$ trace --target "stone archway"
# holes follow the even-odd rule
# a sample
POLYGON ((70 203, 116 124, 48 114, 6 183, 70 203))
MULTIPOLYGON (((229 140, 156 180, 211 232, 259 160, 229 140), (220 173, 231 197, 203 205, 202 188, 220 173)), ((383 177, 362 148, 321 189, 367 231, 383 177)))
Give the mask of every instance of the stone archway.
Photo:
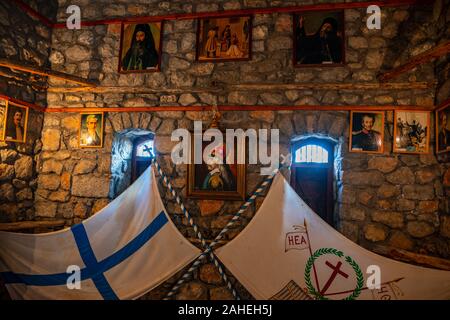
POLYGON ((136 141, 142 138, 153 139, 155 135, 150 131, 142 129, 126 129, 114 134, 114 138, 112 143, 111 156, 111 176, 109 198, 114 199, 130 186, 132 173, 132 163, 134 147, 136 141))

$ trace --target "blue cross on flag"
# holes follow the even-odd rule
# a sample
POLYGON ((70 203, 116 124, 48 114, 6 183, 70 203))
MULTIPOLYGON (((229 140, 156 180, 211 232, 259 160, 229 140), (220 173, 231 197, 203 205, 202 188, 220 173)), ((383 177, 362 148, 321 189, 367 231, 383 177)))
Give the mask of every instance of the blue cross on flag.
POLYGON ((200 251, 182 236, 168 217, 159 194, 153 171, 150 166, 135 183, 106 207, 90 218, 68 229, 45 234, 25 234, 0 232, 0 275, 3 279, 10 294, 13 299, 136 299, 165 281, 199 256, 200 251), (78 266, 80 271, 80 289, 72 289, 67 284, 74 272, 67 272, 69 266, 78 266))

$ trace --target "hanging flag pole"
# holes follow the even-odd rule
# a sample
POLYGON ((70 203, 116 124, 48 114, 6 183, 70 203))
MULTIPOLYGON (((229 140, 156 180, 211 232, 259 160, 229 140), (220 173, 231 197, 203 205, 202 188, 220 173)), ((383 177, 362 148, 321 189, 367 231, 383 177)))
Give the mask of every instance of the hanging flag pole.
POLYGON ((231 282, 225 273, 221 265, 218 260, 215 256, 210 247, 206 242, 194 221, 192 217, 182 202, 179 196, 173 188, 170 182, 167 177, 163 172, 159 164, 153 156, 152 162, 155 166, 158 172, 161 177, 181 208, 190 225, 192 226, 197 237, 201 242, 202 245, 205 250, 205 255, 207 254, 212 262, 213 262, 218 269, 221 276, 224 281, 236 300, 240 300, 240 297, 238 295, 231 282))
POLYGON ((175 295, 183 283, 187 281, 195 270, 200 266, 206 256, 211 253, 213 249, 234 224, 238 221, 242 213, 244 213, 250 205, 254 203, 255 199, 263 193, 271 183, 276 175, 279 171, 279 167, 272 172, 272 174, 265 179, 248 199, 245 203, 242 204, 240 208, 225 227, 221 231, 210 245, 195 261, 189 269, 178 281, 172 288, 165 298, 166 300, 175 295))
MULTIPOLYGON (((307 227, 306 218, 304 221, 304 224, 308 241, 309 246, 308 246, 310 254, 310 258, 313 255, 311 247, 311 243, 309 237, 308 229, 307 227)), ((314 276, 316 284, 317 289, 320 293, 320 288, 318 280, 317 273, 314 262, 313 260, 313 268, 314 276)))

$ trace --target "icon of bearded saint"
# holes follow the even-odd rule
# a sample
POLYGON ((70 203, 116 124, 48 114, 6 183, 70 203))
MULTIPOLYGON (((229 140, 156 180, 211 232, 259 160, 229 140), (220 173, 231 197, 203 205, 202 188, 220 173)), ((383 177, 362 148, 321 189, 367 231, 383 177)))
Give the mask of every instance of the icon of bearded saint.
POLYGON ((318 30, 313 35, 307 35, 304 26, 305 22, 303 17, 299 17, 299 21, 296 30, 297 43, 296 54, 297 62, 304 64, 340 63, 342 62, 342 39, 338 32, 338 22, 333 18, 329 17, 324 19, 318 30))
POLYGON ((122 61, 122 68, 125 70, 144 70, 156 67, 159 60, 159 56, 155 46, 154 40, 149 24, 138 24, 135 28, 132 39, 131 45, 122 61))

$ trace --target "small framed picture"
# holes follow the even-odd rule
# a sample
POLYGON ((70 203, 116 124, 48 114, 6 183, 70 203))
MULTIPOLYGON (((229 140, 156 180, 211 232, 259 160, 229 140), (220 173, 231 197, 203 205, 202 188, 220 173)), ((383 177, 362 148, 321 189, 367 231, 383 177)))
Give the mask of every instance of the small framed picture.
POLYGON ((81 113, 80 116, 79 142, 79 146, 83 148, 103 148, 103 134, 104 120, 104 116, 103 112, 98 112, 96 113, 81 113))
POLYGON ((436 110, 436 147, 437 153, 441 153, 445 152, 450 151, 450 106, 449 106, 436 110))
MULTIPOLYGON (((25 143, 27 130, 29 108, 28 107, 12 104, 6 100, 3 118, 3 125, 1 129, 0 127, 0 132, 3 131, 3 135, 2 136, 4 141, 14 142, 21 143, 25 143)), ((2 117, 0 114, 0 118, 2 117)))
POLYGON ((197 42, 197 61, 204 62, 231 61, 236 60, 251 60, 251 54, 252 22, 252 16, 231 16, 233 17, 209 18, 199 19, 198 23, 197 42))
POLYGON ((384 149, 384 112, 374 111, 351 111, 350 130, 349 141, 350 152, 382 153, 384 149))
POLYGON ((158 22, 144 23, 122 23, 121 34, 120 52, 119 57, 119 73, 133 73, 154 72, 160 70, 162 42, 162 37, 163 21, 158 22))
POLYGON ((307 12, 295 14, 293 18, 294 36, 293 65, 296 67, 321 66, 343 66, 345 63, 345 55, 344 14, 342 9, 338 11, 329 11, 307 12))
MULTIPOLYGON (((194 139, 192 139, 191 154, 191 162, 188 166, 188 185, 187 196, 191 198, 222 200, 245 200, 246 184, 245 144, 245 140, 241 141, 239 145, 235 144, 234 149, 234 161, 225 143, 213 149, 207 157, 207 161, 201 158, 201 164, 195 164, 194 160, 194 155, 196 151, 194 139), (245 150, 242 154, 237 150, 245 150)), ((203 141, 201 155, 209 143, 203 141)))
POLYGON ((395 111, 394 118, 394 138, 393 151, 400 153, 416 153, 420 154, 429 152, 430 120, 430 113, 426 111, 410 111, 406 110, 404 111, 395 111))

